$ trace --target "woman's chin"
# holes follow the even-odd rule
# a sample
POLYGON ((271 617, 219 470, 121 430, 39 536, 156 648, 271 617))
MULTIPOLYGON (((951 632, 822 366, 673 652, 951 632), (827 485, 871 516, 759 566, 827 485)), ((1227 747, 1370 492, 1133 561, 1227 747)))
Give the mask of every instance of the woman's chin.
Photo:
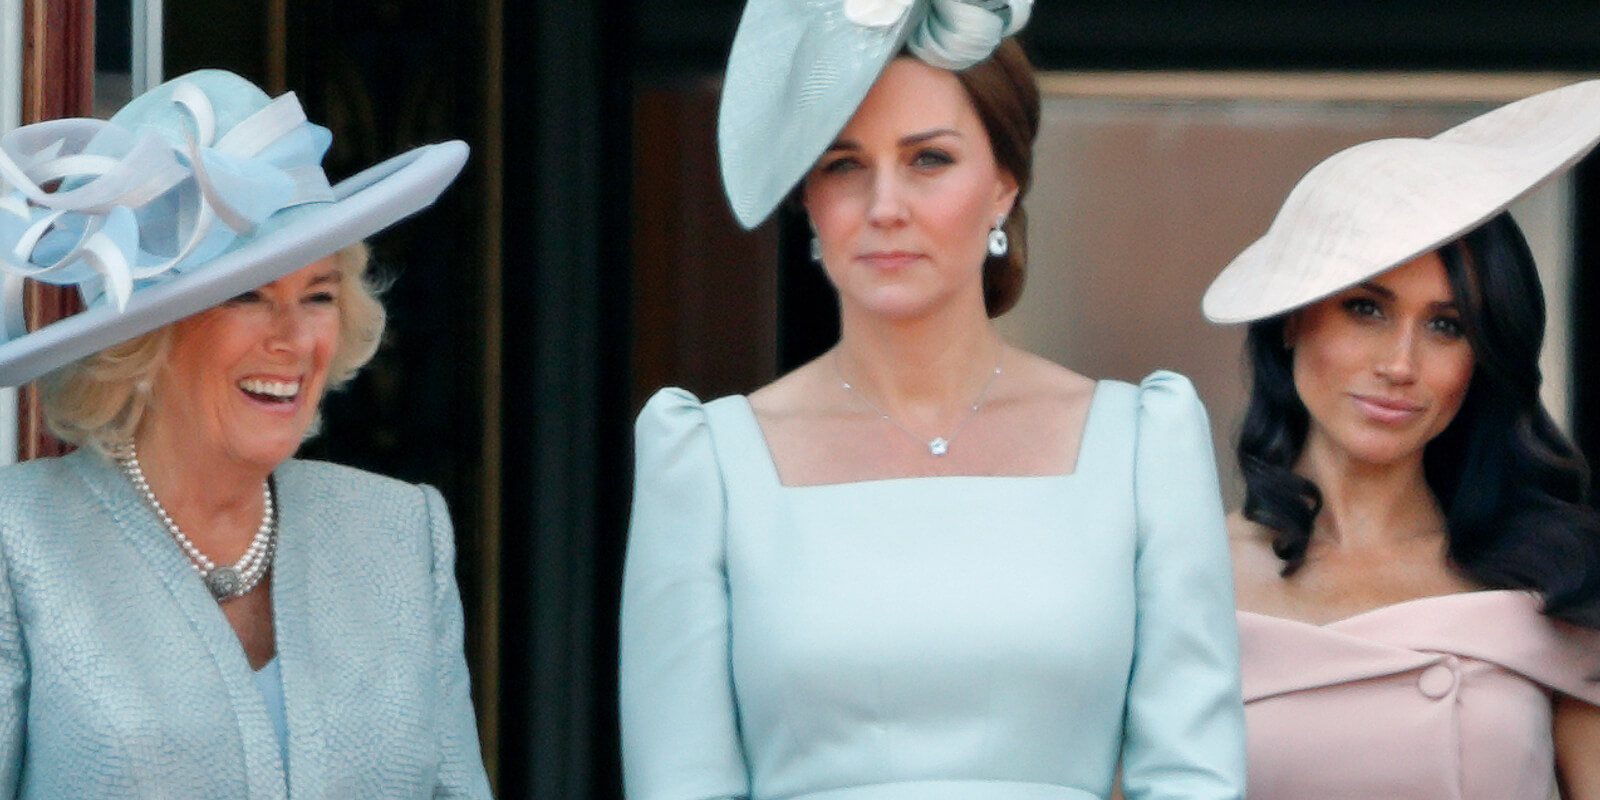
POLYGON ((293 456, 303 443, 308 426, 304 424, 291 424, 286 421, 270 430, 258 428, 233 437, 224 445, 230 460, 268 472, 293 456))
POLYGON ((939 297, 933 296, 926 292, 909 290, 903 287, 893 287, 879 290, 857 300, 853 305, 865 316, 895 322, 911 321, 931 316, 944 305, 939 297))

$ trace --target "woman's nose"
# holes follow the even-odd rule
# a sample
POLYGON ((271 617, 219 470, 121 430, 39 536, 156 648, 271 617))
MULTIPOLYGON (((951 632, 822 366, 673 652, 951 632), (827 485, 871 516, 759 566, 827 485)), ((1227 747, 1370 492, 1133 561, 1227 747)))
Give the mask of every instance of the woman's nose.
POLYGON ((291 349, 303 347, 310 339, 310 330, 301 308, 291 307, 279 307, 273 311, 269 340, 269 345, 276 349, 291 349))
POLYGON ((869 221, 876 225, 890 225, 905 221, 907 211, 903 195, 904 189, 894 170, 879 170, 874 177, 872 184, 872 196, 869 208, 869 221))
POLYGON ((1388 337, 1376 360, 1375 370, 1379 375, 1392 382, 1401 383, 1409 382, 1415 379, 1418 368, 1417 336, 1410 326, 1398 326, 1393 334, 1388 337))

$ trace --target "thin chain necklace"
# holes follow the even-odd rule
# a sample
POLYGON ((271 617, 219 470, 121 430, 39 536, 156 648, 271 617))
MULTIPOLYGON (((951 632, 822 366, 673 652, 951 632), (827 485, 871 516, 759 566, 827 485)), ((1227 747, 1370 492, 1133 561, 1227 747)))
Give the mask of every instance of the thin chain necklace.
POLYGON ((177 525, 158 500, 146 479, 139 462, 135 446, 131 441, 114 456, 126 476, 186 555, 215 600, 219 603, 239 597, 253 590, 267 574, 275 554, 277 535, 275 507, 270 481, 264 480, 262 485, 263 503, 263 518, 244 554, 233 565, 218 565, 201 551, 177 525))
POLYGON ((998 360, 991 374, 971 404, 967 412, 946 435, 925 439, 902 425, 874 403, 844 377, 839 366, 838 350, 833 353, 832 364, 836 375, 845 390, 857 399, 881 419, 888 422, 903 433, 926 447, 931 455, 937 457, 945 455, 948 451, 951 444, 965 426, 980 409, 985 401, 989 391, 1002 372, 1001 366, 998 360))

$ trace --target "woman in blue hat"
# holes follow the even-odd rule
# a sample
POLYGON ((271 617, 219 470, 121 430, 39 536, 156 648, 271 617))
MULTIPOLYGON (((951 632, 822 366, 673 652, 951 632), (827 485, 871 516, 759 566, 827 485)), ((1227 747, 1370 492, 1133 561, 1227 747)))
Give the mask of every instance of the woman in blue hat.
POLYGON ((1244 781, 1242 713, 1223 517, 1204 410, 1185 378, 1157 372, 1139 386, 1090 379, 1005 343, 990 321, 1016 302, 1025 265, 1023 208, 1040 110, 1032 70, 1011 35, 1027 20, 1028 2, 751 2, 746 9, 733 50, 722 102, 720 141, 724 178, 738 219, 754 226, 791 192, 815 231, 813 254, 839 295, 841 338, 829 352, 753 393, 704 403, 676 388, 657 393, 638 418, 636 490, 622 601, 621 698, 625 784, 632 800, 714 798, 1087 800, 1111 794, 1119 765, 1127 798, 1242 798, 1244 781))
POLYGON ((331 187, 319 167, 330 133, 306 121, 292 94, 273 100, 238 76, 215 71, 189 74, 138 97, 109 121, 61 120, 23 127, 0 138, 0 238, 6 287, 0 382, 17 386, 37 377, 47 424, 78 451, 0 469, 0 798, 302 798, 415 797, 488 798, 468 688, 449 517, 437 491, 291 456, 316 426, 319 400, 371 358, 385 325, 360 240, 429 204, 459 172, 467 153, 460 141, 416 149, 331 187), (29 333, 21 327, 19 285, 25 277, 80 287, 87 310, 29 333))

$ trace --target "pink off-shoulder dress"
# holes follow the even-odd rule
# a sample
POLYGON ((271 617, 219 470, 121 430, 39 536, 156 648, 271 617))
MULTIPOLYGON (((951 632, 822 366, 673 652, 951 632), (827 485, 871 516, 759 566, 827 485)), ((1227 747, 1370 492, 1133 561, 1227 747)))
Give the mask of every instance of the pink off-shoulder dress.
POLYGON ((1558 692, 1600 705, 1600 633, 1553 621, 1541 614, 1539 598, 1527 592, 1496 590, 1428 597, 1383 607, 1322 626, 1242 611, 1238 615, 1248 740, 1248 796, 1253 800, 1378 800, 1545 800, 1553 795, 1552 693, 1558 692))

